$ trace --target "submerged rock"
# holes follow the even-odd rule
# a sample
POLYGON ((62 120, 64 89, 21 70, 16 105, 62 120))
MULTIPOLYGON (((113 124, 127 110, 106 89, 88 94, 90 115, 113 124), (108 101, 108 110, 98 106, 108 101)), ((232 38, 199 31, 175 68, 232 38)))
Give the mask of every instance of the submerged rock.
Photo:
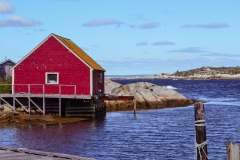
MULTIPOLYGON (((141 82, 133 83, 125 85, 121 85, 115 82, 113 82, 108 79, 107 78, 107 83, 105 83, 105 90, 109 91, 112 95, 117 96, 134 96, 134 95, 136 91, 136 99, 137 109, 158 108, 175 107, 182 106, 186 106, 192 104, 193 104, 193 100, 187 98, 181 94, 172 89, 171 89, 156 85, 152 83, 145 82, 141 82)), ((107 101, 106 100, 107 109, 108 111, 121 110, 132 110, 133 108, 134 102, 132 101, 122 101, 111 100, 107 101)))

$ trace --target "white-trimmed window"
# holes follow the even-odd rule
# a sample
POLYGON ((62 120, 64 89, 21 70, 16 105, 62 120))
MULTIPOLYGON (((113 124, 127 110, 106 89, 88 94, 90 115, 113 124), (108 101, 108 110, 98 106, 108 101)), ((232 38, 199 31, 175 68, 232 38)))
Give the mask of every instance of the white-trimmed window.
POLYGON ((59 73, 55 72, 47 72, 46 75, 46 80, 45 78, 46 84, 59 84, 59 73))

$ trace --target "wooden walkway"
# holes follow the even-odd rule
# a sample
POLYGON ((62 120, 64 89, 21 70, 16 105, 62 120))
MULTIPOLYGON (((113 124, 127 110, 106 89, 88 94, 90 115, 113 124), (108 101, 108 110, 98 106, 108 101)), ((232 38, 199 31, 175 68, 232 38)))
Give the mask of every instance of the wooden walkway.
POLYGON ((65 154, 56 153, 39 151, 26 149, 27 148, 12 148, 8 147, 0 146, 0 160, 93 160, 95 159, 76 156, 65 154))

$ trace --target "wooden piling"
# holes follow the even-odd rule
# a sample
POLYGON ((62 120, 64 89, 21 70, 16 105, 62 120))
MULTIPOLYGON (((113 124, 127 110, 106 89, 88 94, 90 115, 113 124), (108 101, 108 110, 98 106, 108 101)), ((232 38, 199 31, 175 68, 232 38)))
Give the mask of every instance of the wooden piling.
POLYGON ((206 131, 204 107, 204 104, 201 102, 197 102, 194 104, 195 120, 195 124, 196 140, 195 144, 196 156, 197 160, 208 160, 207 153, 207 148, 206 131))
POLYGON ((227 159, 228 160, 239 160, 239 148, 238 144, 230 142, 227 142, 226 145, 227 159))

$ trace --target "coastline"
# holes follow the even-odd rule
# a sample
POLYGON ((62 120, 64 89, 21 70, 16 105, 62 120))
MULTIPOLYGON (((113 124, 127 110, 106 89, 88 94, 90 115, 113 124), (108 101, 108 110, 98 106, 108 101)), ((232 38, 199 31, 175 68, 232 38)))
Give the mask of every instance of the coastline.
POLYGON ((121 76, 117 77, 111 76, 110 77, 106 76, 108 78, 112 80, 127 79, 171 79, 176 80, 180 79, 189 80, 240 80, 240 74, 232 74, 234 75, 228 74, 216 74, 214 75, 201 75, 187 76, 183 76, 167 75, 163 75, 145 76, 130 76, 132 77, 125 76, 121 76))
MULTIPOLYGON (((31 125, 52 124, 71 123, 89 120, 92 118, 90 117, 76 117, 72 118, 68 117, 60 117, 57 115, 31 115, 24 113, 19 112, 21 113, 14 115, 14 113, 8 113, 7 116, 3 117, 0 116, 0 126, 6 126, 27 125, 31 125)), ((159 109, 173 108, 182 107, 193 105, 196 101, 196 100, 189 99, 185 100, 173 100, 167 99, 169 100, 163 103, 153 102, 150 103, 155 103, 151 106, 147 105, 143 105, 146 103, 138 103, 137 110, 159 109)), ((111 112, 122 111, 132 111, 134 110, 133 106, 133 102, 129 102, 128 105, 123 105, 119 104, 114 107, 113 106, 109 107, 107 107, 107 113, 111 112)), ((138 77, 134 77, 134 79, 170 79, 179 78, 179 77, 175 76, 171 76, 166 75, 162 76, 150 76, 138 77)), ((185 79, 185 77, 181 77, 183 79, 185 79)), ((147 104, 150 102, 149 100, 147 104)))
POLYGON ((81 117, 71 117, 73 118, 65 117, 60 117, 56 115, 31 115, 23 113, 18 114, 20 115, 16 115, 9 113, 8 112, 8 117, 4 118, 5 119, 0 119, 0 127, 13 126, 31 125, 40 125, 44 124, 48 125, 59 124, 71 123, 83 121, 89 120, 89 118, 81 117))

